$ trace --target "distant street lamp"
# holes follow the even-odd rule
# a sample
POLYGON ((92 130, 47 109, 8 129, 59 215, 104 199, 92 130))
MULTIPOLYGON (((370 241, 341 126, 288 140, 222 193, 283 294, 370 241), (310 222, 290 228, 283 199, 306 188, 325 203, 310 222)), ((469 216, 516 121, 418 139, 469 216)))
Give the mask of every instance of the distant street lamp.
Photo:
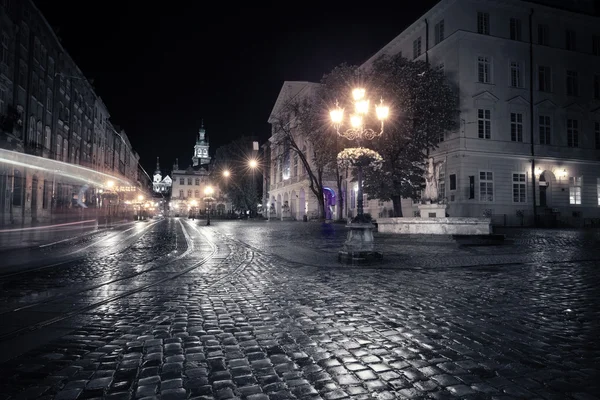
POLYGON ((257 168, 258 164, 257 160, 255 159, 251 159, 249 162, 249 164, 250 168, 254 169, 257 168))
POLYGON ((362 181, 363 167, 382 163, 381 156, 373 150, 361 147, 362 141, 371 140, 383 134, 384 130, 384 121, 389 117, 389 107, 383 104, 383 98, 376 107, 375 117, 380 124, 375 130, 366 126, 368 116, 370 118, 370 101, 366 96, 365 88, 356 88, 352 92, 354 112, 349 119, 350 126, 346 129, 342 128, 344 121, 344 108, 340 107, 337 101, 334 109, 330 111, 331 120, 338 135, 349 140, 357 141, 358 147, 345 149, 338 154, 338 162, 356 168, 357 174, 357 216, 347 225, 349 229, 343 250, 339 251, 338 260, 350 264, 367 263, 371 261, 379 260, 383 257, 381 253, 374 251, 373 225, 370 218, 364 216, 362 181))
POLYGON ((214 191, 212 187, 208 186, 204 189, 205 196, 204 200, 206 204, 207 210, 207 224, 205 225, 209 226, 210 224, 210 202, 213 200, 212 195, 214 191))

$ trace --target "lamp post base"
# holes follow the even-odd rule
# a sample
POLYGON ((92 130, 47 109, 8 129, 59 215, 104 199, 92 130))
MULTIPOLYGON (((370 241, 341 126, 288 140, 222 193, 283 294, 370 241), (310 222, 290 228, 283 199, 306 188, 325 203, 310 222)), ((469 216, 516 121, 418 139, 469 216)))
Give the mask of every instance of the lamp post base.
POLYGON ((351 265, 375 263, 381 261, 383 257, 382 253, 374 250, 374 246, 373 229, 376 227, 371 223, 351 223, 346 226, 349 230, 343 249, 338 252, 338 261, 342 263, 351 265))
POLYGON ((374 251, 351 251, 341 250, 338 254, 338 262, 349 265, 365 265, 377 263, 382 261, 384 255, 380 252, 374 251))

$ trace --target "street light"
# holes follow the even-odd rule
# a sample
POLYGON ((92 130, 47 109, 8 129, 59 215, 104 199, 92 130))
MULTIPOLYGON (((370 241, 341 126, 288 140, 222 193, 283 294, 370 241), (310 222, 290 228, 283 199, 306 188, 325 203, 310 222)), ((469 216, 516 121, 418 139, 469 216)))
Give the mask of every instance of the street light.
POLYGON ((230 171, 228 170, 224 170, 223 172, 223 176, 226 178, 228 178, 230 175, 230 171))
POLYGON ((207 224, 205 225, 209 226, 210 224, 210 202, 214 199, 210 196, 212 195, 214 191, 212 187, 208 186, 204 189, 205 196, 206 196, 204 200, 207 205, 207 224))
POLYGON ((373 160, 381 161, 381 156, 375 151, 361 147, 362 141, 371 140, 382 135, 384 131, 384 122, 389 116, 389 107, 385 105, 382 98, 376 107, 375 118, 380 123, 376 129, 368 128, 367 123, 372 119, 370 104, 370 99, 366 97, 366 90, 362 88, 357 88, 352 91, 354 111, 350 116, 348 121, 344 121, 344 110, 337 101, 334 109, 330 110, 330 118, 338 135, 349 140, 357 141, 358 147, 346 149, 338 154, 338 160, 343 161, 356 168, 357 174, 357 215, 348 226, 349 230, 343 250, 339 252, 338 260, 351 264, 364 263, 382 259, 382 254, 374 250, 373 225, 370 219, 365 218, 363 204, 362 177, 362 168, 373 160), (350 124, 347 129, 343 128, 345 122, 350 124))
MULTIPOLYGON (((344 108, 341 108, 336 99, 336 107, 330 111, 330 116, 334 126, 338 135, 349 140, 355 140, 360 148, 362 140, 371 140, 383 134, 384 130, 384 121, 389 117, 389 107, 384 104, 383 99, 380 100, 380 104, 376 106, 376 118, 380 123, 380 127, 376 130, 365 127, 366 118, 369 116, 369 106, 370 100, 366 97, 366 92, 364 88, 357 88, 352 91, 352 95, 354 102, 354 109, 355 113, 350 115, 350 128, 343 130, 342 125, 344 122, 344 108)), ((357 163, 357 176, 358 184, 357 195, 358 199, 357 204, 357 220, 360 222, 363 217, 362 171, 362 163, 357 163)))

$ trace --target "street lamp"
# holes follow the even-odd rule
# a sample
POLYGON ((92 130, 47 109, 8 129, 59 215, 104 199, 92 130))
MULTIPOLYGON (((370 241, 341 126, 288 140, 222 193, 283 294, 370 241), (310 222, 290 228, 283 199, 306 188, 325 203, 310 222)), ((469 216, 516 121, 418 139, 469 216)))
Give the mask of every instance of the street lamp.
MULTIPOLYGON (((369 117, 370 107, 370 101, 366 96, 366 92, 364 88, 356 88, 352 92, 354 107, 354 113, 349 116, 350 127, 344 130, 342 127, 344 122, 344 108, 341 108, 336 99, 336 107, 330 111, 330 117, 338 135, 349 140, 355 140, 360 148, 362 140, 371 140, 382 135, 384 131, 384 121, 389 117, 389 107, 384 104, 383 99, 380 100, 380 104, 376 106, 376 119, 380 122, 380 126, 375 130, 365 126, 366 118, 369 117)), ((363 163, 358 161, 354 163, 357 168, 357 178, 358 182, 357 197, 357 221, 362 223, 363 214, 362 171, 363 163)), ((363 154, 364 152, 355 152, 358 154, 363 154)))
POLYGON ((224 170, 223 172, 223 176, 226 178, 228 178, 230 175, 230 171, 228 170, 224 170))
POLYGON ((258 164, 257 160, 255 159, 251 159, 249 162, 249 167, 253 169, 257 168, 258 164))
POLYGON ((384 131, 384 122, 389 116, 389 107, 385 105, 382 98, 375 109, 375 116, 379 126, 375 129, 366 126, 369 121, 373 119, 371 111, 370 100, 367 96, 365 88, 357 88, 352 91, 353 112, 346 122, 344 116, 344 110, 337 101, 334 109, 330 110, 331 121, 338 135, 351 141, 355 140, 359 147, 345 149, 338 154, 338 161, 345 164, 356 168, 357 174, 357 216, 347 225, 349 229, 343 250, 339 251, 338 260, 350 264, 366 263, 382 259, 382 254, 374 250, 373 225, 370 218, 365 218, 363 204, 362 175, 364 166, 370 165, 374 162, 381 163, 381 156, 373 150, 361 147, 362 141, 371 140, 382 135, 384 131), (343 128, 344 123, 349 123, 349 127, 343 128))
POLYGON ((210 196, 212 195, 214 191, 212 187, 208 186, 204 189, 204 192, 206 197, 204 199, 207 206, 207 224, 205 225, 209 226, 210 224, 210 202, 214 199, 210 196))

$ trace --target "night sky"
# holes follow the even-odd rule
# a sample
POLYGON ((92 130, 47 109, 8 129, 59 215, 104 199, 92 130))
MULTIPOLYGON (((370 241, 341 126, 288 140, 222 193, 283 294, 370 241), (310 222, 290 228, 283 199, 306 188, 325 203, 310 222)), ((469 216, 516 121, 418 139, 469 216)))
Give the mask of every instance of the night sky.
POLYGON ((369 3, 333 3, 329 5, 294 2, 282 2, 280 7, 262 6, 215 6, 213 2, 173 2, 172 7, 166 2, 119 1, 111 0, 99 2, 75 0, 33 0, 62 40, 63 45, 87 77, 93 79, 97 94, 102 97, 111 115, 111 121, 125 129, 135 150, 140 154, 143 167, 152 175, 156 157, 160 156, 162 173, 169 173, 176 156, 182 168, 190 164, 196 136, 203 118, 213 155, 216 148, 239 136, 257 136, 262 144, 268 137, 270 132, 267 120, 283 82, 287 80, 317 81, 339 63, 360 64, 400 33, 438 1, 432 0, 413 2, 384 1, 369 3))

